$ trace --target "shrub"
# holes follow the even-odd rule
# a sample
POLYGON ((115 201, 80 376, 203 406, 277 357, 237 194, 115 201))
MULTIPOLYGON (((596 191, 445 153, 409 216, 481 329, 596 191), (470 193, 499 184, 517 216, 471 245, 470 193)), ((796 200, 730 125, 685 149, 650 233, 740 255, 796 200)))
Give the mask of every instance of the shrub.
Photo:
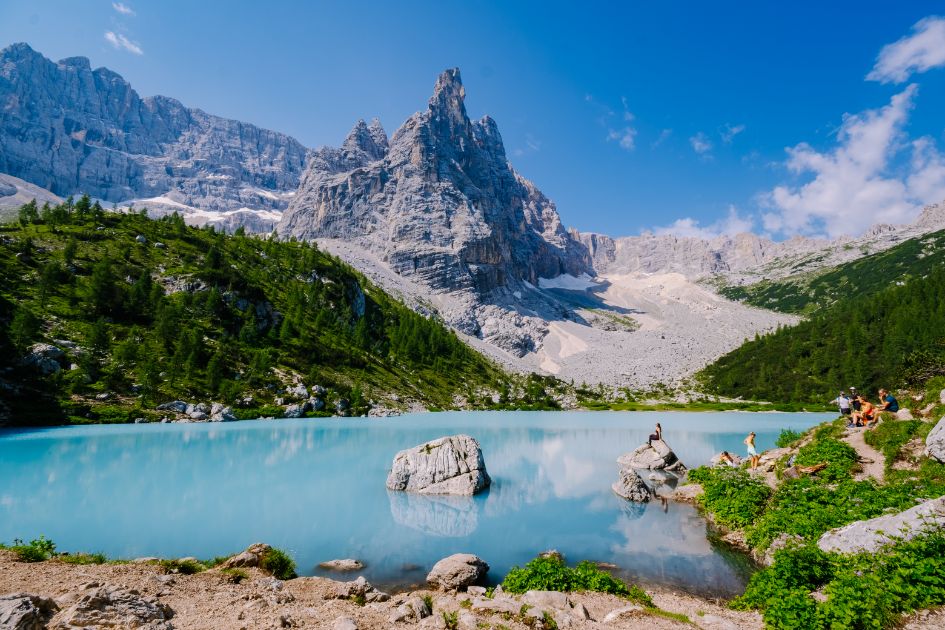
POLYGON ((865 433, 864 438, 867 443, 883 453, 888 468, 898 456, 901 449, 926 423, 916 420, 911 421, 889 421, 880 423, 876 429, 865 433))
POLYGON ((171 560, 161 560, 159 564, 165 573, 177 573, 185 575, 190 575, 202 572, 206 570, 206 566, 195 560, 187 559, 175 559, 171 560))
POLYGON ((57 556, 57 559, 62 562, 69 564, 77 565, 104 564, 107 560, 106 555, 99 553, 76 553, 74 554, 64 554, 57 556))
POLYGON ((278 579, 283 580, 292 579, 297 577, 296 570, 296 565, 293 559, 285 552, 276 548, 272 548, 262 559, 260 563, 260 568, 278 579))
POLYGON ((596 567, 592 562, 584 561, 570 569, 560 557, 536 557, 523 567, 513 567, 502 582, 503 590, 512 593, 523 593, 530 590, 567 591, 593 591, 613 594, 627 598, 649 607, 653 606, 652 598, 636 585, 628 585, 596 567))
POLYGON ((763 481, 750 476, 746 470, 726 467, 700 467, 688 472, 688 479, 703 485, 704 494, 699 499, 701 504, 712 513, 719 523, 728 527, 745 528, 755 521, 762 513, 772 492, 763 481))
POLYGON ((789 447, 792 444, 801 438, 803 434, 791 429, 782 429, 776 442, 776 445, 781 448, 789 447))
POLYGON ((249 577, 249 574, 244 570, 239 568, 229 567, 221 570, 221 572, 226 578, 230 582, 234 584, 238 584, 249 577))
POLYGON ((9 548, 17 557, 21 562, 39 562, 44 561, 55 555, 55 543, 41 535, 39 539, 34 539, 27 544, 19 539, 15 539, 13 545, 9 548))
MULTIPOLYGON (((833 577, 833 569, 830 556, 813 544, 779 550, 775 555, 775 561, 773 565, 754 574, 746 587, 745 593, 732 602, 732 607, 740 609, 754 609, 763 608, 770 602, 779 598, 786 593, 800 591, 805 595, 825 584, 833 577)), ((792 606, 797 607, 800 603, 795 601, 792 606)))
MULTIPOLYGON (((852 470, 857 465, 858 457, 856 451, 849 445, 833 437, 825 437, 816 439, 799 450, 795 462, 797 466, 808 466, 826 462, 827 467, 817 473, 818 477, 826 481, 834 482, 849 478, 852 470)), ((822 432, 818 430, 817 434, 821 436, 822 432)))

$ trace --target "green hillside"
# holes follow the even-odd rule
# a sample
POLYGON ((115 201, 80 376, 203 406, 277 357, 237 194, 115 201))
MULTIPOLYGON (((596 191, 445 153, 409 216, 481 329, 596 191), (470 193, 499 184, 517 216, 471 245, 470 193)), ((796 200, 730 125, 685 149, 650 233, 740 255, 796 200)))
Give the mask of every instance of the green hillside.
POLYGON ((945 264, 945 230, 907 241, 885 251, 815 273, 800 274, 777 280, 759 282, 751 285, 724 287, 719 292, 726 297, 759 307, 788 313, 809 314, 845 299, 855 299, 871 295, 902 282, 908 282, 916 278, 921 278, 945 264))
MULTIPOLYGON (((156 419, 155 404, 175 399, 228 403, 243 417, 280 414, 276 401, 294 381, 324 387, 327 410, 334 411, 335 401, 345 399, 354 414, 366 413, 373 400, 396 407, 413 400, 429 407, 453 407, 457 400, 474 406, 486 401, 485 392, 508 390, 509 377, 438 322, 419 315, 386 295, 347 265, 307 243, 253 238, 186 226, 178 215, 152 221, 145 216, 106 213, 85 198, 53 208, 23 207, 18 223, 0 226, 0 413, 19 424, 156 419), (47 376, 21 362, 36 342, 46 342, 65 350, 60 370, 47 376)), ((533 399, 547 403, 542 387, 522 381, 533 399)))
POLYGON ((840 390, 852 385, 875 396, 876 388, 920 381, 945 372, 945 267, 937 266, 924 277, 913 277, 903 286, 887 286, 873 293, 843 300, 817 311, 810 319, 748 342, 704 369, 698 376, 707 390, 720 395, 774 401, 828 401, 840 390))

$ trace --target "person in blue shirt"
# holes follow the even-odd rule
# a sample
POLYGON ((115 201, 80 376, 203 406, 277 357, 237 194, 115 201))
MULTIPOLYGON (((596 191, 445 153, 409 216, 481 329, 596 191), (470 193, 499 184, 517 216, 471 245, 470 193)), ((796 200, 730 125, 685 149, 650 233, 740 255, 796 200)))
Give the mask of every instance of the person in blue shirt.
POLYGON ((897 400, 887 389, 880 389, 879 392, 880 402, 879 411, 885 411, 893 413, 898 412, 900 408, 897 400))

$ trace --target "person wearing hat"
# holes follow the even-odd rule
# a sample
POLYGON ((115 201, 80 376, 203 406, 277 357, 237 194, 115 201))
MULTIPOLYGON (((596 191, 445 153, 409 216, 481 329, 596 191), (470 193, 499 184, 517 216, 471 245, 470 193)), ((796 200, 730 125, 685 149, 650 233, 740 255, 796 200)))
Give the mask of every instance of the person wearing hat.
POLYGON ((845 395, 844 391, 840 391, 838 397, 830 402, 837 405, 841 414, 842 415, 849 416, 851 413, 851 399, 845 395))
POLYGON ((861 403, 855 387, 849 387, 852 410, 854 412, 859 412, 861 409, 861 403))

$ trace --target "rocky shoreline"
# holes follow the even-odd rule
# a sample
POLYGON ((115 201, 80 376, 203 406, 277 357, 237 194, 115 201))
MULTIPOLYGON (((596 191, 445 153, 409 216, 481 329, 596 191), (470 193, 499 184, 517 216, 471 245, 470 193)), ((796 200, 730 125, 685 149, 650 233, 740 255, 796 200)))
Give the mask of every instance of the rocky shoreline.
POLYGON ((647 609, 616 596, 597 593, 530 592, 520 595, 497 593, 488 598, 483 587, 448 591, 425 588, 373 599, 364 596, 370 587, 363 579, 344 582, 318 577, 279 580, 252 566, 233 573, 222 566, 191 575, 170 573, 154 558, 139 562, 77 565, 54 559, 35 563, 20 562, 12 552, 0 550, 0 623, 1 627, 61 629, 79 627, 137 627, 151 630, 196 629, 307 628, 341 630, 406 627, 475 629, 504 627, 510 629, 550 627, 550 618, 560 628, 651 628, 655 630, 698 627, 709 630, 762 628, 761 619, 756 613, 728 610, 724 604, 665 589, 648 589, 656 608, 647 609), (25 594, 35 596, 38 610, 47 612, 36 625, 3 625, 4 606, 15 601, 3 594, 25 594))

